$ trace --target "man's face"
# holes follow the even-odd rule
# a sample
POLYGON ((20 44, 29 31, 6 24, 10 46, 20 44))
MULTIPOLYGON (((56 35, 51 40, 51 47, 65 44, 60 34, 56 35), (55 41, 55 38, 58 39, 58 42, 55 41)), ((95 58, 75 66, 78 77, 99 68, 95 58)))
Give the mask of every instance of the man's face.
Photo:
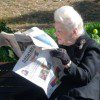
POLYGON ((57 22, 55 22, 55 28, 56 30, 55 35, 57 36, 58 42, 59 44, 63 45, 67 45, 67 46, 71 45, 72 35, 71 33, 67 32, 66 31, 61 23, 57 22))

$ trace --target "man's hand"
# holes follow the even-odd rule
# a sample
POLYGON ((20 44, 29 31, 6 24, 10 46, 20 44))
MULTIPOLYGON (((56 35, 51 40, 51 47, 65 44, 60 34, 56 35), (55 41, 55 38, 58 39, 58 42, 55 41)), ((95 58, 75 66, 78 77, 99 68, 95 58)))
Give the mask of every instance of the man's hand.
POLYGON ((67 65, 70 61, 70 59, 66 51, 65 52, 65 48, 64 50, 62 49, 58 49, 56 50, 52 50, 51 49, 50 54, 52 57, 56 57, 60 59, 63 65, 67 65))

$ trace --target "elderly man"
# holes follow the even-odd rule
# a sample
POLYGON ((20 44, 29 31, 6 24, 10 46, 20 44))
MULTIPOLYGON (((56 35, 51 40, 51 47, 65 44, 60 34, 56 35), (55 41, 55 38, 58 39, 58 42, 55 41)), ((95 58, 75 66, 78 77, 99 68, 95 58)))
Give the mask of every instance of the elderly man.
POLYGON ((81 17, 78 13, 73 7, 69 6, 63 6, 55 11, 54 15, 56 32, 55 35, 57 36, 59 47, 65 49, 66 51, 66 53, 65 53, 60 50, 53 50, 49 53, 54 57, 55 57, 59 58, 64 66, 64 70, 65 76, 61 79, 62 83, 61 84, 55 91, 52 95, 50 99, 53 100, 99 100, 99 96, 100 91, 98 89, 100 85, 100 81, 99 74, 97 74, 96 68, 99 67, 100 67, 100 45, 96 44, 95 41, 90 38, 89 37, 84 30, 83 21, 81 17))

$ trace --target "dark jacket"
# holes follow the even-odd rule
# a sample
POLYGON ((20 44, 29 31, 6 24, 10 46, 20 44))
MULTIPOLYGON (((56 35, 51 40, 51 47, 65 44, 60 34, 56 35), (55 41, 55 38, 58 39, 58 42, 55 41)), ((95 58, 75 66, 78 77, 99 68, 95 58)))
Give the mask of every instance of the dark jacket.
POLYGON ((51 98, 52 99, 58 95, 65 95, 70 96, 76 98, 76 100, 100 100, 100 68, 100 45, 99 45, 93 40, 86 35, 82 36, 77 40, 75 44, 67 47, 68 46, 59 46, 62 48, 66 49, 72 62, 69 69, 64 69, 64 71, 66 75, 62 79, 62 83, 55 91, 52 95, 51 98))

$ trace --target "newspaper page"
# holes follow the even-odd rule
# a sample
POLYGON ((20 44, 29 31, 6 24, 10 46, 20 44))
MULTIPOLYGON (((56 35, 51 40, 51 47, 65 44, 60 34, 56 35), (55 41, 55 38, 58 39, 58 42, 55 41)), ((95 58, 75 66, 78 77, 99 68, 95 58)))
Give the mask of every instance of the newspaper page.
POLYGON ((25 35, 30 37, 35 45, 31 45, 27 47, 27 48, 15 66, 13 70, 16 73, 20 75, 30 81, 44 89, 44 90, 48 97, 49 98, 54 91, 60 84, 61 83, 60 78, 64 75, 62 69, 63 71, 63 67, 62 64, 60 60, 56 58, 52 58, 49 53, 51 49, 57 49, 58 47, 58 46, 53 39, 49 36, 43 31, 36 27, 34 27, 24 32, 23 34, 25 34, 25 35))
POLYGON ((52 62, 49 52, 47 50, 40 47, 37 47, 33 45, 32 45, 30 46, 29 46, 23 54, 22 56, 17 63, 14 68, 13 71, 18 74, 32 82, 44 89, 44 90, 48 97, 49 98, 53 92, 59 85, 61 83, 58 77, 57 78, 55 74, 57 70, 59 72, 60 71, 56 66, 56 70, 55 73, 54 72, 52 69, 54 68, 51 68, 55 66, 52 63, 52 62))

